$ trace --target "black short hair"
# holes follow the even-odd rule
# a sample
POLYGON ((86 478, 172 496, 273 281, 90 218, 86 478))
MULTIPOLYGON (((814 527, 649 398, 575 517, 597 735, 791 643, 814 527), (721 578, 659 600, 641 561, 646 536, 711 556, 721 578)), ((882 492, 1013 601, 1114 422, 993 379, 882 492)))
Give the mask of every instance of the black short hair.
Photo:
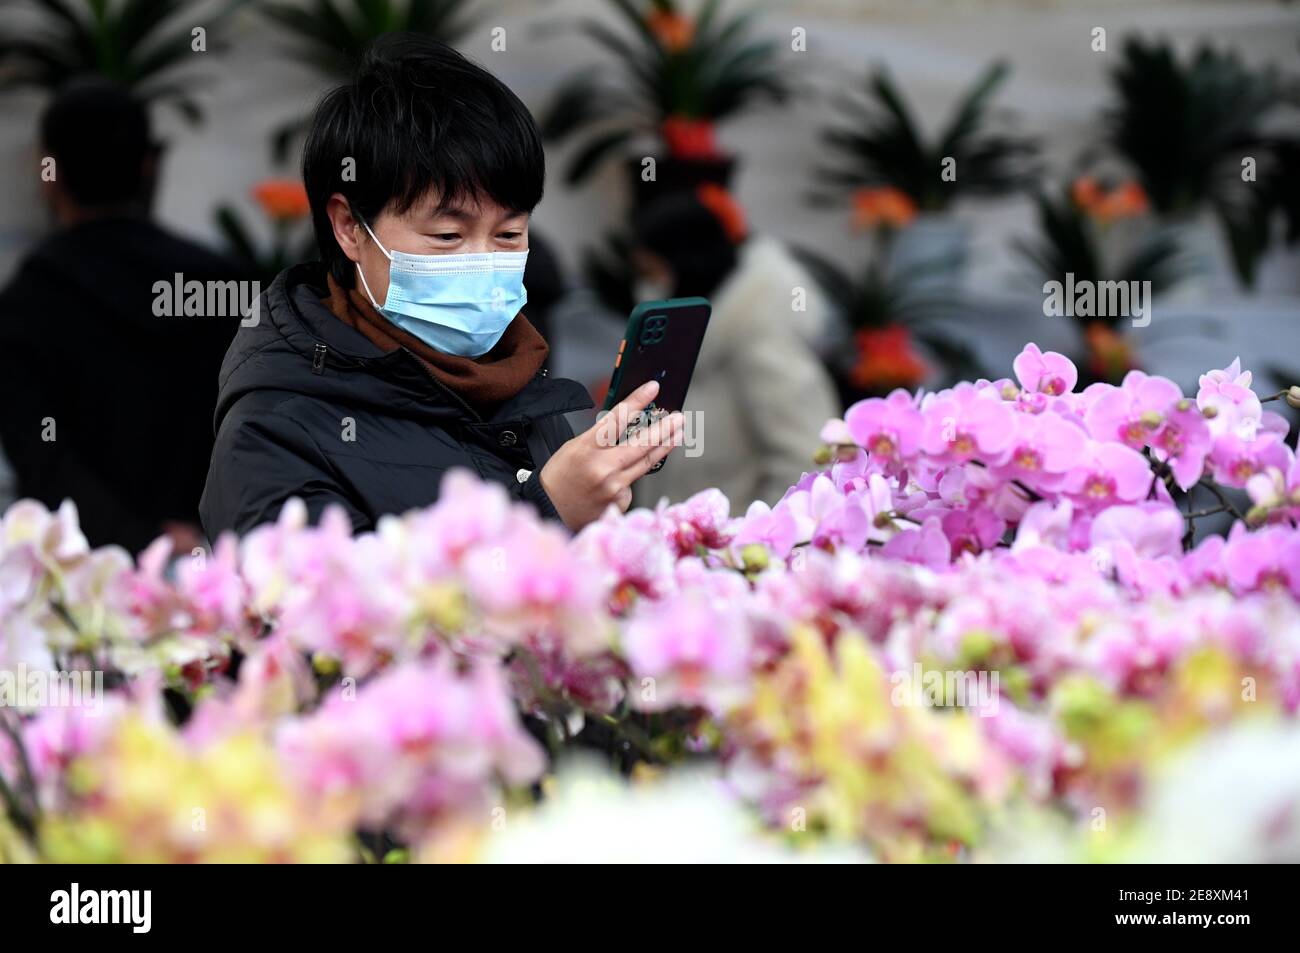
POLYGON ((326 94, 315 111, 304 149, 302 169, 321 257, 340 284, 353 285, 352 267, 335 239, 325 208, 332 193, 342 193, 356 215, 369 222, 392 203, 394 212, 404 212, 432 191, 443 201, 479 200, 485 195, 504 208, 530 213, 542 199, 545 173, 543 146, 535 121, 525 105, 504 83, 445 44, 424 36, 398 32, 381 37, 363 55, 351 80, 326 94), (344 178, 345 159, 354 159, 355 176, 344 178))
POLYGON ((70 81, 57 92, 41 116, 40 134, 43 147, 55 161, 55 178, 79 206, 90 208, 127 204, 142 197, 147 159, 153 151, 147 107, 125 88, 105 78, 85 77, 70 81))
POLYGON ((719 219, 694 192, 683 191, 660 197, 639 209, 633 216, 632 229, 634 242, 662 257, 674 272, 673 296, 710 296, 733 271, 739 260, 738 250, 719 219))

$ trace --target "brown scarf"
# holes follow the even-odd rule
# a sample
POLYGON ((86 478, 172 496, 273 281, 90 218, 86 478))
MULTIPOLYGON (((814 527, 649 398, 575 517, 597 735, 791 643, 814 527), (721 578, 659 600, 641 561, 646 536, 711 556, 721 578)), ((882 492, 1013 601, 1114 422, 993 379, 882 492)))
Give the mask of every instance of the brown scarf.
POLYGON ((362 334, 386 354, 403 347, 414 353, 431 375, 477 409, 488 411, 519 392, 536 374, 546 359, 549 349, 545 341, 522 313, 513 320, 495 346, 485 355, 473 359, 443 353, 394 325, 375 309, 363 292, 342 287, 331 274, 328 278, 330 296, 321 302, 339 319, 362 334))

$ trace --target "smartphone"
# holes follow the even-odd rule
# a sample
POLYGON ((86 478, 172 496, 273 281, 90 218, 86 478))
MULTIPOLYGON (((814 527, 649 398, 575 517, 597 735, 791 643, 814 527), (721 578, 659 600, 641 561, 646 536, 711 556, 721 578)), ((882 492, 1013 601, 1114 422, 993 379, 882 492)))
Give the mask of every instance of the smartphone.
POLYGON ((702 296, 639 303, 630 314, 623 339, 620 344, 604 407, 607 412, 642 385, 653 379, 659 382, 659 392, 650 406, 670 413, 682 409, 711 312, 710 303, 702 296))

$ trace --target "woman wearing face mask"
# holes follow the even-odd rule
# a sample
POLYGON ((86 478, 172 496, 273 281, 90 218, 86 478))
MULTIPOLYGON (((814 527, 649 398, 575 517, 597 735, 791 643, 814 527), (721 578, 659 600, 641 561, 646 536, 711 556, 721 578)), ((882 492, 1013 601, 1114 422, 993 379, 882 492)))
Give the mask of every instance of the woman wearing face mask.
POLYGON ((716 486, 728 496, 735 516, 756 499, 772 504, 812 465, 823 424, 840 413, 831 380, 811 344, 822 332, 827 312, 810 276, 777 241, 747 237, 743 212, 731 196, 716 185, 703 185, 694 192, 668 196, 648 206, 635 217, 633 263, 636 271, 638 300, 700 295, 710 299, 713 311, 685 401, 686 421, 683 450, 661 470, 638 481, 633 491, 636 506, 654 506, 662 497, 676 503, 701 490, 716 486))
POLYGON ((303 170, 322 262, 292 267, 277 278, 236 337, 220 372, 216 444, 200 509, 207 534, 246 530, 276 517, 286 500, 301 498, 313 520, 330 504, 343 508, 356 531, 374 528, 380 516, 434 503, 444 473, 457 466, 507 486, 514 497, 576 530, 599 516, 611 504, 627 509, 631 484, 667 455, 681 431, 680 414, 651 427, 650 440, 618 445, 614 438, 655 396, 648 384, 591 430, 574 438, 563 414, 592 406, 582 385, 546 375, 547 344, 524 317, 529 217, 543 194, 544 162, 538 130, 524 105, 499 81, 446 46, 425 38, 398 34, 381 40, 361 63, 353 80, 327 95, 317 110, 304 151, 303 170))

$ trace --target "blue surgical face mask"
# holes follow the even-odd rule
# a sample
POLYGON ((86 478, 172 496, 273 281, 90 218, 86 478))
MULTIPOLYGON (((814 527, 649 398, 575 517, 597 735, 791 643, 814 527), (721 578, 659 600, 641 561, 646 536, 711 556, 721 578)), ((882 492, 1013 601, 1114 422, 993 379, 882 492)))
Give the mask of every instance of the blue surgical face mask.
POLYGON ((359 264, 357 270, 371 303, 393 323, 442 353, 479 358, 493 347, 528 300, 523 278, 528 251, 437 255, 414 255, 385 249, 365 222, 361 223, 390 262, 388 291, 382 305, 375 300, 359 264))

